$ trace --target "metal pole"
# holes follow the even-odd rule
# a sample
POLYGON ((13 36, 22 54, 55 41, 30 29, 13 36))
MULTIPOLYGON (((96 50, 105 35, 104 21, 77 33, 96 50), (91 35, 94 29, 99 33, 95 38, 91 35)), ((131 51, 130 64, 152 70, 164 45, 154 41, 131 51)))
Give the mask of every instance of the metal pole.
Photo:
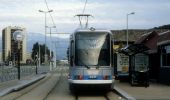
POLYGON ((36 60, 36 76, 38 72, 37 70, 38 68, 37 69, 38 65, 38 53, 37 51, 36 60))
POLYGON ((40 48, 40 43, 39 45, 39 57, 38 55, 39 66, 40 68, 41 59, 40 48))
POLYGON ((49 27, 47 26, 45 27, 50 29, 50 72, 52 69, 52 65, 51 61, 52 57, 51 50, 52 49, 51 44, 52 40, 51 37, 51 30, 52 28, 56 28, 56 26, 49 27))
POLYGON ((54 44, 55 48, 53 49, 55 49, 55 53, 54 64, 54 65, 56 69, 56 61, 57 51, 57 47, 55 41, 54 44))
POLYGON ((52 12, 53 10, 44 11, 40 10, 38 11, 41 12, 45 14, 45 50, 44 59, 44 63, 47 64, 47 58, 46 45, 46 32, 47 34, 46 29, 47 26, 46 23, 47 25, 46 21, 47 23, 46 18, 46 14, 52 12))
POLYGON ((52 68, 51 63, 51 28, 53 27, 49 27, 50 29, 50 71, 52 70, 51 66, 52 68))
POLYGON ((45 51, 44 58, 45 56, 44 60, 45 64, 47 63, 47 59, 46 50, 46 31, 47 33, 46 26, 47 28, 46 23, 46 12, 44 12, 45 14, 45 51))
POLYGON ((18 80, 20 80, 20 42, 18 40, 18 80))
POLYGON ((132 13, 127 14, 126 19, 127 17, 127 47, 128 45, 129 39, 128 26, 128 16, 131 15, 135 14, 135 12, 130 12, 132 13))
POLYGON ((18 53, 17 51, 18 55, 18 62, 17 60, 18 66, 18 80, 20 80, 20 56, 21 46, 20 42, 21 44, 21 40, 22 42, 24 37, 22 36, 24 36, 22 31, 16 31, 13 33, 13 37, 16 42, 17 40, 17 46, 18 44, 17 49, 18 53))
POLYGON ((127 47, 128 45, 128 40, 129 36, 128 31, 128 15, 130 14, 127 14, 127 40, 126 38, 127 42, 127 47))
POLYGON ((56 51, 57 53, 56 49, 57 51, 56 42, 55 41, 51 42, 55 45, 53 46, 54 56, 54 68, 56 68, 56 51))

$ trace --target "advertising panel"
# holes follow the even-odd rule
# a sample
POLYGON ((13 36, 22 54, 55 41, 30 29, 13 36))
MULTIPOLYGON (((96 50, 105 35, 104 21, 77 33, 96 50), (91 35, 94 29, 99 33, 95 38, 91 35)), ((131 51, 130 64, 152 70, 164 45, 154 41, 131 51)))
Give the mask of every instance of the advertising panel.
POLYGON ((127 74, 128 76, 129 70, 129 56, 126 55, 121 53, 118 53, 117 56, 117 68, 118 74, 127 74))

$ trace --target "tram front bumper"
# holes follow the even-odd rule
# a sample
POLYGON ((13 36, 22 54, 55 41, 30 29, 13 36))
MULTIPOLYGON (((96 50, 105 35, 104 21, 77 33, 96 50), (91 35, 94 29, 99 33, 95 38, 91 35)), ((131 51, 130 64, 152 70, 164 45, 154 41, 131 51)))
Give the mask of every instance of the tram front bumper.
POLYGON ((69 83, 74 84, 111 84, 115 81, 113 80, 76 80, 68 79, 69 83))

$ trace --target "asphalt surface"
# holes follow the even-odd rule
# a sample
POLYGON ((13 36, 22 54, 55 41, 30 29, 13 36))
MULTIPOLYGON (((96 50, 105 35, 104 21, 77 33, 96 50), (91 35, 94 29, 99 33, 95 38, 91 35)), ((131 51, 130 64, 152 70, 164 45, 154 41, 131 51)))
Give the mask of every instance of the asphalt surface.
POLYGON ((88 91, 79 91, 75 93, 71 93, 69 89, 67 78, 68 71, 68 67, 60 66, 62 67, 58 67, 55 71, 51 71, 53 72, 47 74, 47 76, 43 79, 34 84, 31 85, 31 86, 24 88, 21 90, 13 92, 0 98, 0 100, 124 100, 123 97, 122 97, 114 91, 105 92, 101 91, 92 91, 94 92, 88 91))
MULTIPOLYGON (((115 82, 114 90, 106 92, 95 90, 97 91, 90 91, 92 90, 86 91, 79 91, 75 93, 71 93, 69 89, 67 78, 68 72, 68 67, 66 66, 59 66, 54 70, 49 73, 46 74, 46 77, 34 83, 29 86, 24 86, 19 89, 13 89, 14 91, 6 95, 0 97, 0 100, 126 100, 124 99, 131 100, 136 100, 134 99, 141 100, 170 100, 170 87, 167 85, 160 84, 156 83, 150 83, 150 86, 146 88, 143 86, 133 86, 133 87, 127 82, 121 82, 117 80, 115 82)), ((9 87, 14 85, 15 81, 11 81, 0 85, 1 90, 9 87)), ((26 80, 30 82, 33 78, 27 78, 26 80)), ((17 83, 19 84, 23 82, 21 82, 17 83)))

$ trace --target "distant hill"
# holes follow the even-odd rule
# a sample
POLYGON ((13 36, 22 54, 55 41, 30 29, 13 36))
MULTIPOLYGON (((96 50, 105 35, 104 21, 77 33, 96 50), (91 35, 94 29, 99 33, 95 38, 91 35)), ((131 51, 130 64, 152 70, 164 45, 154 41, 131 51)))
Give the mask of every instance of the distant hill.
POLYGON ((170 24, 166 24, 168 25, 163 25, 158 27, 154 27, 154 29, 170 29, 170 24))
MULTIPOLYGON (((68 44, 68 38, 62 38, 56 37, 52 37, 52 39, 51 39, 53 42, 56 41, 56 49, 55 49, 57 52, 57 59, 65 59, 67 57, 66 54, 66 53, 68 46, 69 42, 68 44)), ((43 34, 37 33, 27 33, 26 37, 27 41, 26 39, 27 45, 27 49, 26 47, 27 52, 31 52, 30 53, 32 52, 32 48, 34 43, 39 42, 40 44, 44 44, 45 42, 45 36, 43 34)), ((50 38, 48 35, 46 38, 46 43, 48 48, 50 48, 50 38)), ((0 35, 0 53, 2 50, 2 38, 0 35)), ((54 43, 52 45, 53 48, 55 48, 54 43)))
MULTIPOLYGON (((68 46, 69 42, 68 44, 68 38, 51 37, 51 41, 53 41, 52 45, 51 43, 53 50, 55 47, 55 49, 57 53, 57 59, 65 59, 67 57, 66 54, 66 53, 68 46), (56 49, 54 43, 54 41, 56 44, 56 49)), ((43 34, 37 33, 28 33, 27 36, 27 52, 32 52, 32 47, 34 43, 39 42, 40 44, 44 44, 45 42, 45 36, 43 34)), ((50 47, 50 36, 47 36, 46 39, 46 44, 49 49, 50 47)))

